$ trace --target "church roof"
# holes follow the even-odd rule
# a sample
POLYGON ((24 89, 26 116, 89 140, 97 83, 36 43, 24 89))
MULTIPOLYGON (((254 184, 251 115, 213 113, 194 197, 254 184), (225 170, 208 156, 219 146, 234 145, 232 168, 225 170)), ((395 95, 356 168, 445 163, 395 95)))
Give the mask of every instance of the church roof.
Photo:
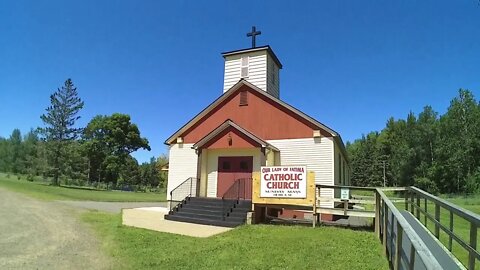
POLYGON ((279 151, 277 148, 250 132, 236 124, 231 120, 229 119, 216 128, 211 132, 192 146, 193 149, 198 149, 206 144, 211 141, 210 140, 214 138, 228 128, 231 127, 235 129, 247 137, 255 142, 259 145, 263 147, 267 147, 274 150, 279 151))
POLYGON ((243 79, 242 79, 198 114, 168 138, 165 142, 165 144, 169 145, 175 142, 176 138, 186 131, 200 120, 206 115, 214 109, 225 100, 233 94, 241 87, 244 85, 275 102, 281 106, 292 112, 321 129, 327 132, 338 141, 343 151, 344 149, 344 145, 339 134, 337 132, 292 106, 273 96, 254 85, 243 79))
POLYGON ((258 51, 267 50, 267 51, 281 70, 283 66, 269 45, 267 45, 265 46, 252 48, 236 50, 227 52, 223 52, 222 55, 225 58, 227 56, 245 53, 258 51))

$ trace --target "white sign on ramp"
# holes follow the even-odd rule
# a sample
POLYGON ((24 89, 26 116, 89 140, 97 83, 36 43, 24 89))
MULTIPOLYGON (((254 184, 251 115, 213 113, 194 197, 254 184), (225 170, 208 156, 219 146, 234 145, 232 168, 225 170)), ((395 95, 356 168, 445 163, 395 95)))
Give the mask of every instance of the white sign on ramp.
POLYGON ((269 166, 267 167, 261 167, 260 189, 260 197, 269 198, 306 198, 307 180, 307 172, 305 166, 269 166))

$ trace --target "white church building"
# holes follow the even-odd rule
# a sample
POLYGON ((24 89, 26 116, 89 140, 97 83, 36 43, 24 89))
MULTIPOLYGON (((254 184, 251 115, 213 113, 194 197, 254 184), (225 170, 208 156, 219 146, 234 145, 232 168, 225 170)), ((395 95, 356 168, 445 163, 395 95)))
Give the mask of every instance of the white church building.
MULTIPOLYGON (((225 60, 223 92, 220 96, 177 130, 165 142, 169 149, 169 162, 167 199, 174 201, 183 198, 171 198, 178 189, 189 189, 190 194, 182 193, 181 197, 188 196, 211 198, 222 198, 237 179, 250 179, 253 172, 259 172, 261 166, 270 166, 299 165, 306 166, 307 170, 315 172, 315 183, 327 185, 350 185, 350 170, 343 141, 337 132, 284 101, 280 97, 280 70, 284 68, 270 46, 254 47, 222 53, 225 60)), ((333 191, 326 189, 322 191, 321 197, 334 197, 333 191)), ((250 196, 247 191, 244 197, 248 200, 250 196)), ((284 91, 299 91, 299 89, 287 89, 284 91)))

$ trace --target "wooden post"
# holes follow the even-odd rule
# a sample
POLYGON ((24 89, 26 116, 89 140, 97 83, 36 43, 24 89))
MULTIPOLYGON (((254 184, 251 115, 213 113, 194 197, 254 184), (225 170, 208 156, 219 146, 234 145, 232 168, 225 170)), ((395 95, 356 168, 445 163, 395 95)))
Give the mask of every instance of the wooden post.
POLYGON ((414 214, 414 192, 411 192, 410 195, 410 211, 413 216, 414 214))
POLYGON ((348 215, 347 214, 348 206, 348 200, 344 200, 344 216, 348 215))
POLYGON ((414 269, 415 263, 415 256, 416 252, 414 247, 413 244, 411 244, 410 251, 409 269, 412 270, 414 269))
POLYGON ((424 198, 424 208, 425 214, 424 215, 425 227, 427 227, 427 215, 426 213, 428 213, 427 204, 427 200, 428 199, 424 198))
POLYGON ((403 228, 401 227, 399 222, 397 220, 397 232, 396 241, 395 246, 396 244, 395 256, 394 269, 396 270, 400 269, 401 265, 401 256, 402 244, 403 232, 403 228))
POLYGON ((421 221, 420 220, 420 206, 421 208, 420 200, 420 196, 417 196, 416 201, 416 216, 417 220, 421 221))
MULTIPOLYGON (((453 213, 452 211, 448 212, 450 213, 450 220, 449 229, 452 234, 453 232, 453 213)), ((452 251, 452 237, 450 233, 449 235, 448 250, 451 251, 452 251)))
POLYGON ((383 223, 382 234, 383 232, 382 238, 383 242, 382 240, 384 250, 384 254, 387 255, 387 223, 388 209, 386 206, 385 202, 383 202, 383 223))
POLYGON ((377 191, 376 193, 375 191, 375 231, 378 238, 380 239, 380 196, 377 191))
MULTIPOLYGON (((470 245, 474 251, 475 249, 476 251, 477 241, 477 229, 476 225, 472 222, 471 221, 470 228, 470 245)), ((469 256, 468 267, 469 270, 474 270, 475 268, 476 257, 474 252, 469 252, 469 256)))
POLYGON ((405 209, 408 213, 409 209, 408 204, 409 194, 408 189, 407 189, 404 194, 405 202, 405 209))
POLYGON ((314 201, 313 206, 312 225, 314 229, 316 227, 316 223, 317 213, 316 209, 317 201, 316 190, 315 188, 314 201))
POLYGON ((440 222, 440 205, 436 203, 435 204, 435 219, 437 222, 435 223, 435 227, 434 234, 437 239, 439 239, 439 230, 440 228, 438 223, 440 222))
POLYGON ((393 240, 394 230, 395 218, 392 211, 392 214, 390 226, 390 237, 391 241, 390 252, 390 257, 392 257, 392 261, 393 263, 395 259, 394 257, 395 255, 394 250, 394 246, 395 244, 393 240))

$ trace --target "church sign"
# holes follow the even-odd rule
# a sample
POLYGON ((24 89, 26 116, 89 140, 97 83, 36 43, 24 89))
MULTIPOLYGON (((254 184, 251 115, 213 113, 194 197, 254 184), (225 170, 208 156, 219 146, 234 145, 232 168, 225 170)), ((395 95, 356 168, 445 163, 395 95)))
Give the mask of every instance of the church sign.
POLYGON ((305 166, 270 166, 268 167, 261 167, 260 184, 260 197, 265 198, 307 198, 307 172, 305 166))

